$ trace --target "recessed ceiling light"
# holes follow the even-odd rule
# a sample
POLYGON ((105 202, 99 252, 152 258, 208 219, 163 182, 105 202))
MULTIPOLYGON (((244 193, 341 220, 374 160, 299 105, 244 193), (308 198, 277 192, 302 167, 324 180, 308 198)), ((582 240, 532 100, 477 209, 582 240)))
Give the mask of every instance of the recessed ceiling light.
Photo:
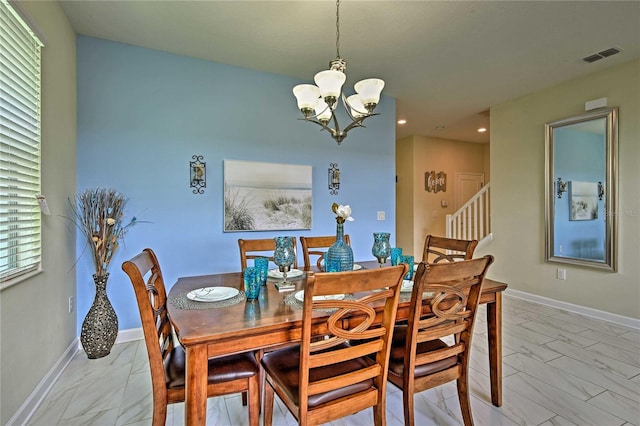
POLYGON ((405 119, 401 119, 397 121, 397 124, 401 125, 406 124, 407 120, 405 119))
POLYGON ((477 131, 481 133, 483 133, 487 131, 487 129, 483 127, 482 127, 477 130, 477 131))

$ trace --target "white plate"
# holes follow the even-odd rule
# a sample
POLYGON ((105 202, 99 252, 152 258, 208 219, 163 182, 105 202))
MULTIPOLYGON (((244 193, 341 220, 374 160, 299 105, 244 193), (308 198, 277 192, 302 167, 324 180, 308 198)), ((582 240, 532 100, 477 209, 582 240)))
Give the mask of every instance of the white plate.
MULTIPOLYGON (((336 295, 317 296, 313 297, 314 301, 329 300, 340 300, 344 299, 345 295, 343 294, 334 294, 336 295)), ((296 292, 294 296, 298 301, 303 302, 304 302, 304 290, 299 290, 301 291, 296 292)))
POLYGON ((235 288, 227 287, 206 287, 193 290, 187 293, 187 298, 191 300, 202 302, 210 302, 226 300, 234 297, 239 294, 239 290, 235 288))
POLYGON ((411 292, 413 288, 413 281, 404 279, 401 288, 400 292, 411 292))
MULTIPOLYGON (((287 278, 292 278, 301 276, 305 273, 301 270, 297 269, 291 269, 287 274, 287 278)), ((283 278, 283 274, 277 269, 272 269, 268 271, 268 277, 273 278, 283 278)))

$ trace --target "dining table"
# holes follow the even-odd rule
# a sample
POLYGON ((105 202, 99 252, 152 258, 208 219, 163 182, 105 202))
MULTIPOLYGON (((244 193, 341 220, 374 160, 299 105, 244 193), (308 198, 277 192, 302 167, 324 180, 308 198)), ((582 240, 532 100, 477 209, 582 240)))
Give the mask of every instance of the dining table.
MULTIPOLYGON (((301 339, 302 321, 302 307, 298 292, 305 287, 307 273, 296 271, 287 279, 296 286, 294 290, 284 292, 275 287, 276 279, 268 279, 256 300, 246 300, 243 291, 243 274, 239 272, 180 277, 168 292, 167 311, 179 341, 186 353, 185 392, 185 425, 204 425, 206 421, 208 358, 250 351, 261 351, 301 339), (201 301, 193 297, 201 288, 220 287, 232 293, 222 300, 201 301)), ((493 405, 502 406, 502 294, 508 284, 485 278, 480 299, 480 304, 486 304, 486 310, 491 398, 493 405)), ((395 321, 406 320, 409 314, 411 292, 401 293, 395 321)), ((376 260, 357 262, 356 266, 369 269, 381 267, 376 260)))

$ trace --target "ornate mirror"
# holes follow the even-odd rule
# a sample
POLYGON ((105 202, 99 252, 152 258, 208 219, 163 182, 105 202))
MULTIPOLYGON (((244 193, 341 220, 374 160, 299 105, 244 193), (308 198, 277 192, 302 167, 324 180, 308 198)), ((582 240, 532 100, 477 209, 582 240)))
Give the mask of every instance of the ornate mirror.
POLYGON ((546 182, 545 193, 546 215, 546 261, 565 263, 613 271, 617 268, 616 249, 616 231, 617 145, 617 107, 595 110, 581 115, 552 122, 546 124, 546 182))

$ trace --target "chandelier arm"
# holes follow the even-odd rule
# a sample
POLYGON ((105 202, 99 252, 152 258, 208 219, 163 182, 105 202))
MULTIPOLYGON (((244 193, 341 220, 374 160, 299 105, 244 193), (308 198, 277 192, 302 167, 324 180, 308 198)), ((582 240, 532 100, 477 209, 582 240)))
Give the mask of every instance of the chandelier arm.
POLYGON ((332 136, 336 134, 336 131, 319 121, 313 118, 298 118, 298 120, 302 120, 304 121, 313 123, 318 125, 322 127, 321 131, 322 130, 325 130, 329 132, 332 136))

